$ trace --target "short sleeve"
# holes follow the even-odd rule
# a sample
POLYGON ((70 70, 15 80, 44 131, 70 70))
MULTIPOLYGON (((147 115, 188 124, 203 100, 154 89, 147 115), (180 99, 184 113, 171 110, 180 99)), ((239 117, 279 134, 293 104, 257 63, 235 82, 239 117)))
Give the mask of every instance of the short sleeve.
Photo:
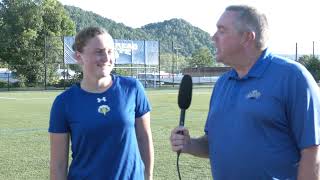
POLYGON ((137 90, 136 95, 136 101, 135 114, 135 118, 138 118, 151 111, 151 106, 147 97, 145 93, 144 87, 142 85, 137 79, 136 82, 136 86, 137 90))
POLYGON ((68 124, 65 111, 65 104, 64 99, 62 95, 58 95, 60 96, 57 96, 53 103, 50 114, 49 129, 48 131, 52 133, 65 133, 69 132, 68 124))
POLYGON ((207 119, 205 123, 204 131, 207 136, 208 134, 208 124, 210 120, 212 117, 211 113, 212 109, 211 110, 212 106, 214 97, 214 92, 218 84, 218 82, 217 82, 212 91, 209 105, 209 110, 207 115, 207 119))
POLYGON ((315 145, 319 145, 320 141, 320 95, 319 88, 310 73, 307 70, 303 69, 297 77, 293 77, 290 81, 287 98, 288 100, 286 112, 287 111, 290 127, 292 131, 297 144, 300 150, 315 145))

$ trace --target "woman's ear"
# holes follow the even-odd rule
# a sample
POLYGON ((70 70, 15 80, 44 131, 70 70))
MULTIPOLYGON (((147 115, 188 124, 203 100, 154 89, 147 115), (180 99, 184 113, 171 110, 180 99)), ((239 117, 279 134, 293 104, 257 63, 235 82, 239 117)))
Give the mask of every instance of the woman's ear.
POLYGON ((81 54, 79 51, 75 51, 73 55, 74 59, 76 59, 78 63, 78 64, 83 65, 83 62, 81 54))

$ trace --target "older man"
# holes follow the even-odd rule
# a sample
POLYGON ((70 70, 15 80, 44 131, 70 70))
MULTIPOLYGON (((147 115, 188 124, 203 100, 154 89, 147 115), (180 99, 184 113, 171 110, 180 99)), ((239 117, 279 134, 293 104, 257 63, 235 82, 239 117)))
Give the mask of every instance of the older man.
POLYGON ((217 31, 212 38, 217 49, 216 60, 232 67, 230 71, 221 76, 214 88, 210 103, 210 107, 205 127, 205 135, 199 138, 191 138, 187 129, 182 127, 177 127, 172 131, 170 139, 173 151, 180 151, 201 157, 210 157, 212 173, 215 180, 297 180, 319 180, 320 153, 319 149, 320 139, 320 95, 318 86, 308 71, 301 65, 293 61, 272 54, 266 47, 268 25, 266 17, 255 9, 248 6, 228 6, 217 23, 217 31), (183 135, 176 132, 183 131, 183 135))

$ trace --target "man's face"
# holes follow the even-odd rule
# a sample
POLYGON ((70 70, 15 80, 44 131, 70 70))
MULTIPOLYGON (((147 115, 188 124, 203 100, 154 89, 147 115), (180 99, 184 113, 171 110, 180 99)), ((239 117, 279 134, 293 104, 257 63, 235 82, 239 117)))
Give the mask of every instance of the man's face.
POLYGON ((227 65, 231 66, 237 62, 233 62, 238 56, 243 51, 241 43, 242 35, 236 30, 234 26, 234 22, 237 16, 237 13, 232 11, 225 11, 220 18, 217 23, 217 30, 213 36, 212 39, 216 48, 216 58, 217 62, 221 62, 227 65))

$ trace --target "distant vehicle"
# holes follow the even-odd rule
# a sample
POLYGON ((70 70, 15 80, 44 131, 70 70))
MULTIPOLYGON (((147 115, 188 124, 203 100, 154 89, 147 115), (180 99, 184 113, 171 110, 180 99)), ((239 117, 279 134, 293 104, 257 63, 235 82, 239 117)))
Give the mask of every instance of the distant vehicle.
MULTIPOLYGON (((173 74, 160 71, 160 75, 158 72, 150 73, 139 73, 137 77, 142 83, 144 83, 149 86, 154 86, 160 82, 162 84, 180 84, 181 81, 183 77, 183 74, 173 74)), ((206 83, 211 84, 216 82, 219 78, 219 76, 212 76, 204 77, 206 76, 203 76, 199 77, 192 77, 192 81, 197 84, 206 83)))
POLYGON ((60 80, 63 79, 72 79, 76 74, 76 72, 70 69, 59 69, 61 68, 57 69, 57 71, 56 71, 60 80))
POLYGON ((17 77, 14 72, 11 71, 7 68, 0 68, 0 81, 7 82, 9 81, 11 83, 15 83, 20 81, 21 80, 17 79, 17 77))
POLYGON ((161 85, 164 84, 163 79, 169 77, 170 75, 170 74, 163 71, 160 71, 160 75, 159 72, 145 73, 139 73, 136 78, 140 80, 142 84, 144 84, 148 87, 156 87, 160 83, 161 85))

